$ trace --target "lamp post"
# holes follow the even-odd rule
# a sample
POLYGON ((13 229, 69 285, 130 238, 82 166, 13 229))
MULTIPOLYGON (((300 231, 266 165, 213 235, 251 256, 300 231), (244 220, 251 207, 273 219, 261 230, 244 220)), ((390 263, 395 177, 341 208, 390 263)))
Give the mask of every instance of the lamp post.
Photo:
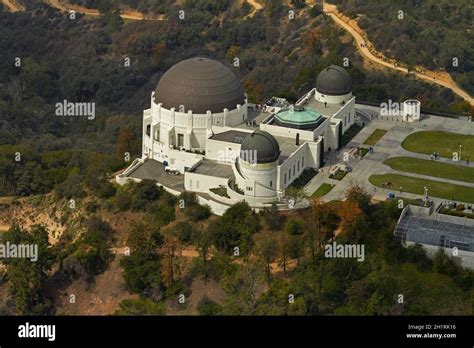
POLYGON ((459 161, 461 161, 462 155, 462 146, 460 143, 459 148, 459 161))

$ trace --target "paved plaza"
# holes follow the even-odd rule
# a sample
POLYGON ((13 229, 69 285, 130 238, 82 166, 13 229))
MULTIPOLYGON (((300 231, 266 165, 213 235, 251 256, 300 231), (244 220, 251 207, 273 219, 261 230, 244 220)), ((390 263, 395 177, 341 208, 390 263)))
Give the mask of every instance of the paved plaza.
MULTIPOLYGON (((343 198, 347 189, 354 185, 362 186, 372 195, 374 200, 386 200, 390 191, 399 196, 414 199, 423 197, 419 195, 405 192, 399 192, 399 188, 383 189, 372 185, 369 181, 369 177, 374 174, 398 174, 471 187, 474 187, 474 184, 441 178, 397 171, 382 163, 389 158, 396 157, 409 157, 430 160, 430 155, 412 152, 403 149, 401 143, 410 134, 421 131, 441 131, 471 135, 474 134, 474 123, 466 120, 453 119, 425 114, 420 123, 405 123, 396 118, 390 119, 373 117, 371 120, 364 118, 365 127, 343 148, 338 151, 329 154, 325 166, 321 168, 319 172, 305 187, 306 192, 310 195, 314 192, 324 183, 336 185, 331 191, 322 198, 325 201, 338 200, 343 198), (363 145, 364 141, 377 129, 382 129, 388 131, 373 147, 374 153, 367 153, 362 160, 351 155, 347 164, 353 169, 340 181, 329 178, 329 171, 337 165, 345 169, 344 153, 360 146, 368 148, 368 145, 363 145)), ((364 114, 369 113, 376 116, 374 107, 358 105, 355 107, 364 114)), ((437 161, 452 164, 452 159, 440 157, 437 161)), ((436 205, 446 199, 430 197, 436 205)), ((457 165, 462 165, 474 167, 473 163, 458 162, 457 165)))

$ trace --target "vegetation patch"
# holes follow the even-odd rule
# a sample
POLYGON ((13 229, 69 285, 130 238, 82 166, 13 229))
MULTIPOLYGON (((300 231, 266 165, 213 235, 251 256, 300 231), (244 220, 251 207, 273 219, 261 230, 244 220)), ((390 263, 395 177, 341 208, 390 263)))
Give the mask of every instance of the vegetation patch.
POLYGON ((470 203, 474 203, 474 188, 465 186, 430 180, 395 174, 383 174, 381 175, 373 175, 369 177, 369 182, 374 185, 380 187, 387 188, 383 183, 391 183, 393 188, 397 190, 402 187, 403 191, 421 195, 424 195, 424 187, 428 187, 428 195, 431 196, 470 203))
POLYGON ((214 193, 218 195, 223 197, 230 198, 227 193, 227 188, 222 185, 218 186, 220 187, 214 188, 210 188, 209 190, 214 193))
POLYGON ((333 174, 331 174, 330 173, 329 178, 337 180, 342 180, 347 174, 347 172, 343 170, 339 169, 333 174))
POLYGON ((330 191, 336 186, 331 184, 325 183, 324 183, 319 186, 319 188, 310 196, 313 198, 319 198, 324 196, 330 192, 330 191))
POLYGON ((318 174, 318 171, 313 168, 307 168, 305 169, 304 169, 300 176, 291 183, 290 187, 301 188, 305 186, 312 178, 318 174))
POLYGON ((353 124, 342 136, 341 141, 341 147, 342 147, 348 144, 360 131, 363 127, 361 125, 357 124, 353 124))
POLYGON ((460 147, 461 144, 461 155, 460 153, 461 160, 470 159, 474 158, 474 136, 440 131, 422 131, 411 134, 405 138, 401 145, 406 150, 418 153, 428 154, 429 155, 435 152, 439 153, 442 157, 453 158, 453 153, 455 152, 459 153, 460 147))
POLYGON ((441 162, 408 157, 395 157, 387 160, 383 163, 395 170, 423 175, 431 176, 448 179, 467 182, 474 183, 474 168, 460 165, 449 164, 441 162))
POLYGON ((364 144, 372 146, 376 145, 381 138, 387 133, 387 130, 380 129, 376 129, 365 141, 364 144))

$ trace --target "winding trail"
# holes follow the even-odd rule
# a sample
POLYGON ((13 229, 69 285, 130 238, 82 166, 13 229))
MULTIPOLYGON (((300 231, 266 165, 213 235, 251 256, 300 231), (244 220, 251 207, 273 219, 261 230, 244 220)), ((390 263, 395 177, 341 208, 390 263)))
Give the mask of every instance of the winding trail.
POLYGON ((13 13, 16 12, 23 11, 25 10, 23 6, 19 4, 14 0, 2 0, 2 2, 6 7, 8 11, 13 13))
MULTIPOLYGON (((336 5, 332 5, 324 2, 323 7, 324 13, 328 15, 341 27, 351 34, 355 41, 358 49, 364 57, 375 63, 403 73, 408 73, 407 68, 402 66, 394 60, 385 57, 383 53, 377 51, 368 38, 366 33, 358 26, 357 21, 349 18, 339 12, 336 5)), ((465 100, 472 106, 474 106, 474 99, 465 91, 460 87, 457 84, 447 72, 439 71, 432 71, 420 66, 416 66, 413 75, 418 78, 450 89, 456 94, 465 100)))
MULTIPOLYGON (((47 3, 51 6, 62 11, 66 12, 73 11, 86 15, 95 16, 99 16, 101 15, 99 11, 95 9, 91 9, 81 6, 73 4, 63 0, 47 0, 47 3)), ((166 20, 165 15, 155 16, 146 16, 142 13, 135 11, 125 10, 127 11, 121 11, 120 16, 121 18, 129 20, 150 20, 157 21, 166 20)))
POLYGON ((253 17, 257 11, 261 10, 263 7, 264 6, 255 0, 244 0, 247 2, 254 8, 251 12, 244 17, 245 18, 249 17, 253 17))

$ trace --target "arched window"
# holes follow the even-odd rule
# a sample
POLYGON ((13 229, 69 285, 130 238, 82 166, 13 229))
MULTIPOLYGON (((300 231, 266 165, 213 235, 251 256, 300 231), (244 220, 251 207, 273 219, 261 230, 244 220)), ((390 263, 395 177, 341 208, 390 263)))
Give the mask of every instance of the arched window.
POLYGON ((149 136, 150 136, 151 132, 151 125, 147 125, 146 128, 146 135, 149 136))

